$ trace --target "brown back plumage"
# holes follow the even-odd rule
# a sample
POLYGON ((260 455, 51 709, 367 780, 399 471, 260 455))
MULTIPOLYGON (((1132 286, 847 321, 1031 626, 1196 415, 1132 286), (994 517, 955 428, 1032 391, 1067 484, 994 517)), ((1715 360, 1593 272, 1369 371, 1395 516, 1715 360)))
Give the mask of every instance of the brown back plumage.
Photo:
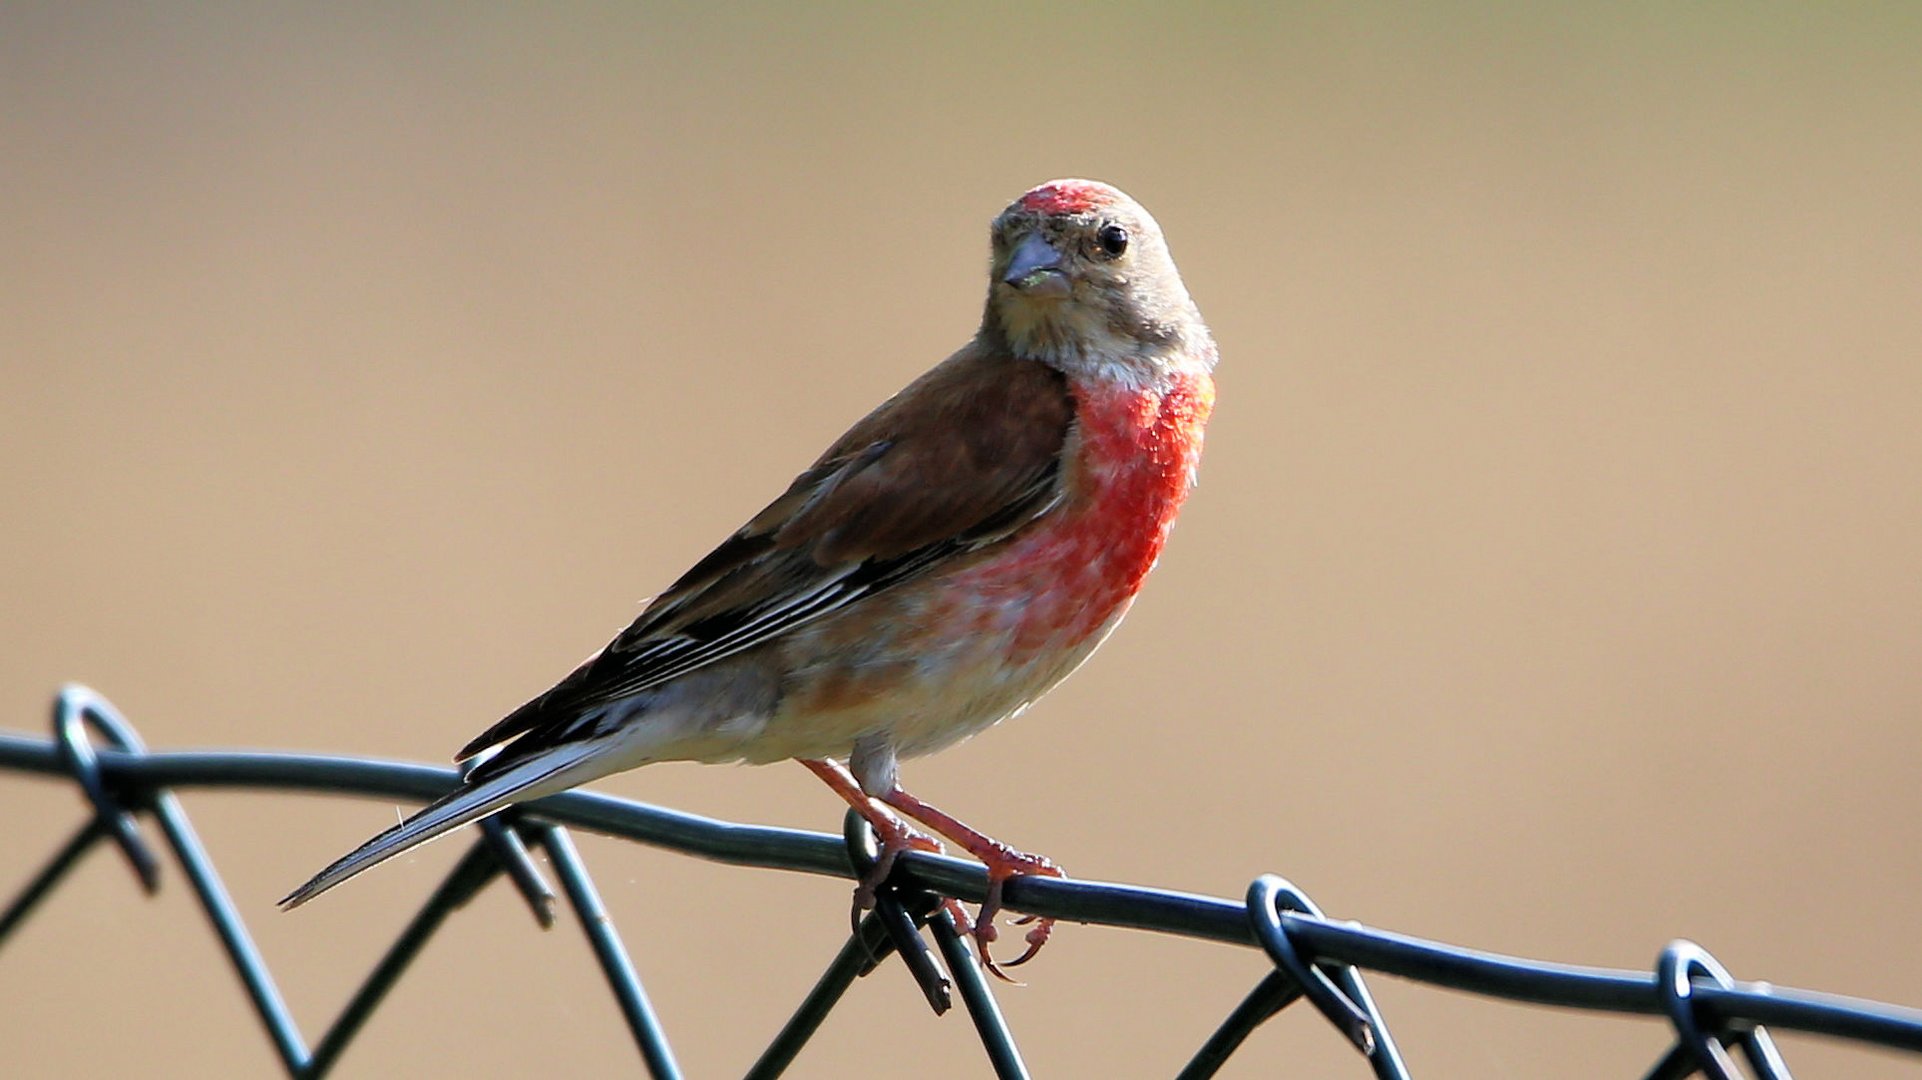
POLYGON ((508 750, 476 770, 475 779, 580 733, 580 720, 597 709, 719 660, 767 642, 874 593, 934 571, 953 558, 1003 540, 1057 503, 1061 455, 1074 419, 1074 403, 1062 374, 1043 363, 1015 357, 983 336, 917 380, 852 427, 774 501, 654 600, 610 645, 548 691, 523 705, 464 747, 456 761, 512 740, 508 750))

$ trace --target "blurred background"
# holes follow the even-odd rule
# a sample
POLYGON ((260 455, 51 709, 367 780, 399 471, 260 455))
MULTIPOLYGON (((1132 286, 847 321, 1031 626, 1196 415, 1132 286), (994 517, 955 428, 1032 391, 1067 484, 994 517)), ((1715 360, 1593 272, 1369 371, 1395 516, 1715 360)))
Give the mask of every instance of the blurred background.
MULTIPOLYGON (((0 726, 36 731, 61 680, 100 688, 157 748, 268 748, 435 760, 569 669, 865 410, 966 339, 979 317, 988 220, 1025 187, 1064 174, 1112 180, 1157 214, 1224 356, 1202 485, 1132 620, 1081 674, 1020 719, 905 773, 917 793, 1081 875, 1234 896, 1260 871, 1290 876, 1333 915, 1452 942, 1561 961, 1646 968, 1671 937, 1697 938, 1741 976, 1922 1005, 1918 759, 1922 738, 1922 8, 1898 6, 1328 4, 1165 9, 1143 5, 947 10, 565 7, 6 4, 0 23, 0 726)), ((278 1065, 176 871, 153 902, 101 851, 0 954, 0 1062, 10 1075, 273 1075, 278 1065)), ((738 1074, 777 1029, 846 933, 845 882, 725 868, 587 836, 581 841, 690 1075, 738 1074)), ((343 1075, 632 1075, 638 1061, 577 932, 538 933, 515 895, 497 888, 454 919, 346 1057, 343 1075)), ((188 791, 184 797, 311 1039, 462 848, 436 844, 288 916, 272 901, 398 812, 370 800, 188 791)), ((1169 1075, 1266 968, 1251 951, 1068 925, 1003 1004, 1039 1076, 1169 1075)), ((1640 1075, 1669 1041, 1660 1023, 1515 1007, 1377 977, 1375 990, 1414 1070, 1427 1077, 1640 1075)), ((795 1075, 980 1076, 986 1066, 960 1013, 937 1022, 894 968, 855 986, 795 1075)), ((801 769, 662 766, 604 781, 600 790, 730 819, 834 830, 841 804, 801 769)), ((82 817, 70 785, 0 774, 0 890, 9 895, 82 817)), ((1361 1076, 1361 1063, 1302 1007, 1264 1027, 1225 1075, 1361 1076)), ((1785 1034, 1789 1060, 1809 1076, 1916 1076, 1919 1062, 1785 1034)))

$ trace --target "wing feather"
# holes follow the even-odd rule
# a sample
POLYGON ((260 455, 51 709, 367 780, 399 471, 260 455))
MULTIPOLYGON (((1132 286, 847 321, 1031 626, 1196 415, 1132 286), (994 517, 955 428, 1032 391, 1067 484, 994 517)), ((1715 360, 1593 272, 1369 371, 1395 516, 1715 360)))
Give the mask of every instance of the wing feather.
POLYGON ((977 342, 926 374, 851 428, 773 502, 681 577, 604 649, 551 689, 516 710, 462 749, 458 761, 512 740, 507 751, 483 764, 475 775, 507 768, 528 755, 580 735, 580 721, 599 708, 760 645, 1013 534, 1060 503, 1060 459, 1074 419, 1074 401, 1060 372, 1033 361, 1016 359, 977 342))

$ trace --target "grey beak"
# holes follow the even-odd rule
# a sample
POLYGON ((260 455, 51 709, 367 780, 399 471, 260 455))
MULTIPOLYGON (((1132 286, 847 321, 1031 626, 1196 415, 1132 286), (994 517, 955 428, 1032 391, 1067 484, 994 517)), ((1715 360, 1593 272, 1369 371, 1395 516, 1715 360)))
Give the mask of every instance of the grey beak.
POLYGON ((1071 284, 1061 265, 1061 254, 1038 233, 1030 233, 1014 250, 1003 277, 1004 282, 1025 293, 1038 296, 1067 296, 1071 284))

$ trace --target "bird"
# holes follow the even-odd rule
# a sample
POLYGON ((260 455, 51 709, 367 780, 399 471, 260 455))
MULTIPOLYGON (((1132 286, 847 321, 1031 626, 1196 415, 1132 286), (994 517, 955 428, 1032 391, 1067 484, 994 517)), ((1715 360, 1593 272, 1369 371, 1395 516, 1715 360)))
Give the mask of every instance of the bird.
MULTIPOLYGON (((1160 226, 1138 202, 1106 182, 1060 178, 1029 189, 992 219, 989 293, 973 339, 855 423, 768 505, 650 602, 605 648, 470 741, 454 758, 470 765, 459 787, 334 862, 279 902, 292 909, 385 859, 508 807, 656 761, 769 763, 797 759, 873 825, 881 855, 855 890, 857 915, 901 853, 955 844, 986 866, 990 887, 967 931, 987 966, 1004 884, 1018 874, 1065 876, 1054 861, 1004 845, 905 791, 898 762, 947 748, 1022 711, 1075 670, 1116 629, 1159 557, 1195 479, 1214 393, 1217 348, 1172 259, 1160 226)), ((1028 918, 1027 950, 1007 967, 1028 961, 1048 939, 1053 920, 1028 918)), ((950 918, 967 918, 950 898, 950 918)))

